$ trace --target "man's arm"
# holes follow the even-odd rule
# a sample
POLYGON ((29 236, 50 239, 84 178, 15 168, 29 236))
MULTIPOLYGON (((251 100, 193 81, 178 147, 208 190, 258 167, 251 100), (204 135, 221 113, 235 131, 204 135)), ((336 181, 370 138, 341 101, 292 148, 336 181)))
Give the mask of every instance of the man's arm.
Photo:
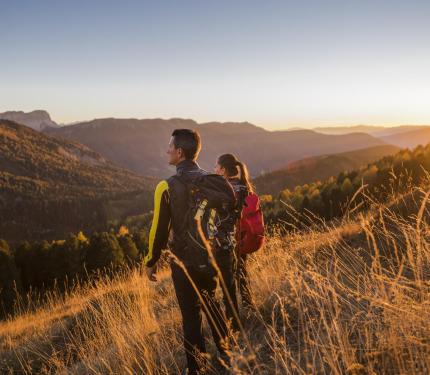
POLYGON ((171 218, 170 209, 170 200, 168 182, 164 180, 157 185, 154 196, 154 214, 149 236, 149 245, 148 252, 144 259, 144 264, 148 267, 153 267, 158 260, 163 249, 167 247, 167 243, 169 234, 171 218))

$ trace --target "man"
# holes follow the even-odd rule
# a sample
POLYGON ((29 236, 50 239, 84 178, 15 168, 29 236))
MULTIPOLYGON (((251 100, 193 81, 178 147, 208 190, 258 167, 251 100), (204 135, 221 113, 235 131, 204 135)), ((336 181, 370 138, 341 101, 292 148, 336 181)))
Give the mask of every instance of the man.
POLYGON ((196 131, 185 129, 177 129, 172 134, 167 152, 169 159, 169 164, 176 166, 176 175, 160 182, 156 188, 154 200, 154 215, 149 237, 149 249, 144 261, 149 279, 155 282, 155 265, 161 254, 162 249, 166 248, 170 230, 172 230, 171 250, 177 260, 172 262, 171 266, 173 282, 182 316, 184 339, 188 370, 188 374, 198 374, 201 368, 199 360, 206 351, 202 329, 202 311, 204 311, 211 329, 216 345, 224 361, 227 357, 226 352, 227 329, 219 304, 215 297, 217 282, 216 271, 208 269, 200 269, 193 266, 187 254, 185 237, 187 233, 187 221, 185 217, 188 207, 188 193, 186 185, 181 181, 180 176, 191 179, 208 173, 198 167, 196 160, 201 148, 200 136, 196 131))

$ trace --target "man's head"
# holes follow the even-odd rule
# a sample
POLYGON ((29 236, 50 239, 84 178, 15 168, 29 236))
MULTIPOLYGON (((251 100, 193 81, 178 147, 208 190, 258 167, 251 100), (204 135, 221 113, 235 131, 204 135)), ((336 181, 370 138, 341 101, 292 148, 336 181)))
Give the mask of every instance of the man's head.
POLYGON ((169 144, 167 152, 169 156, 169 164, 173 165, 177 165, 182 161, 187 159, 195 161, 197 158, 201 148, 200 136, 197 131, 189 129, 176 129, 172 134, 169 144))

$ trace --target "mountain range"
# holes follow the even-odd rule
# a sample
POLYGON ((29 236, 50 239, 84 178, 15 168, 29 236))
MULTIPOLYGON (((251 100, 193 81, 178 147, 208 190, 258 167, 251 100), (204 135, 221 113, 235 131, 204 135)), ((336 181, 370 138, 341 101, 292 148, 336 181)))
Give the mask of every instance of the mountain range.
POLYGON ((51 135, 80 142, 121 166, 140 174, 154 176, 160 178, 172 174, 172 168, 167 165, 166 148, 172 132, 175 128, 190 128, 198 130, 202 138, 203 147, 198 161, 204 169, 212 170, 218 155, 225 153, 233 153, 246 162, 253 176, 283 167, 290 162, 317 155, 342 152, 374 146, 385 145, 385 141, 364 133, 336 135, 321 134, 311 130, 279 131, 269 131, 249 123, 220 123, 214 122, 201 124, 189 119, 147 119, 143 120, 106 118, 55 129, 51 128, 44 130, 51 135))
POLYGON ((338 127, 318 127, 311 130, 301 129, 278 131, 269 131, 247 122, 237 123, 232 122, 222 123, 217 122, 199 123, 193 120, 176 118, 168 119, 126 119, 106 118, 60 126, 50 119, 50 115, 45 111, 38 110, 31 112, 11 111, 0 114, 0 118, 8 118, 56 137, 76 141, 92 149, 107 159, 122 167, 144 176, 165 177, 173 173, 174 169, 167 165, 165 152, 170 135, 175 128, 189 128, 198 129, 202 137, 203 146, 199 161, 203 168, 212 170, 217 157, 223 153, 234 153, 248 164, 252 177, 280 169, 291 163, 302 159, 321 155, 334 154, 389 144, 401 147, 412 147, 430 142, 430 127, 413 125, 388 127, 365 125, 338 127))

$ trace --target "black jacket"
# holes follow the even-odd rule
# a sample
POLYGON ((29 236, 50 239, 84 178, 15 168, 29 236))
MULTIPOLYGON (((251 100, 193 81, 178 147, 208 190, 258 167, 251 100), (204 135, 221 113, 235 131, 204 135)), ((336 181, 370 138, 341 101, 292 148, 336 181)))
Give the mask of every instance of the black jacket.
POLYGON ((188 209, 188 193, 184 183, 179 180, 178 176, 183 175, 191 178, 206 174, 208 173, 200 168, 196 162, 189 160, 184 160, 176 166, 177 174, 167 179, 162 181, 157 185, 154 196, 154 214, 149 237, 149 248, 144 260, 145 265, 149 267, 153 266, 159 259, 162 250, 166 248, 169 237, 170 229, 172 232, 172 238, 170 244, 171 251, 181 260, 184 260, 186 226, 185 215, 188 209))

